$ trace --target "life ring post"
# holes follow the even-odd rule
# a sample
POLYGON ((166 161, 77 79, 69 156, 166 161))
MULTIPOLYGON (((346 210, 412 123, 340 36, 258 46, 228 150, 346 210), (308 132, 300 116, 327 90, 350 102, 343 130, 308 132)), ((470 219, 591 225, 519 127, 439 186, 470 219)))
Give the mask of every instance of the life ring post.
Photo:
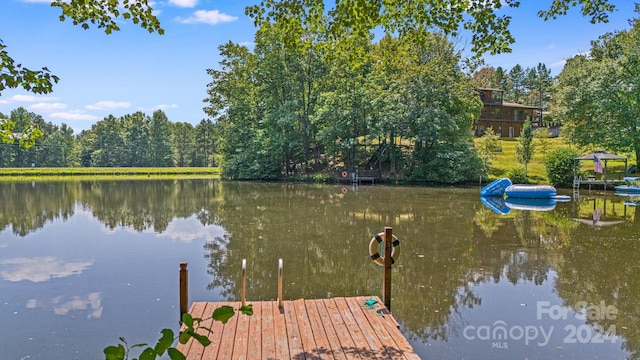
POLYGON ((391 227, 385 227, 384 232, 385 236, 384 247, 384 277, 382 291, 383 291, 383 295, 382 299, 385 306, 389 312, 391 309, 391 277, 392 273, 391 268, 393 260, 392 259, 392 252, 393 248, 392 244, 393 234, 391 227))

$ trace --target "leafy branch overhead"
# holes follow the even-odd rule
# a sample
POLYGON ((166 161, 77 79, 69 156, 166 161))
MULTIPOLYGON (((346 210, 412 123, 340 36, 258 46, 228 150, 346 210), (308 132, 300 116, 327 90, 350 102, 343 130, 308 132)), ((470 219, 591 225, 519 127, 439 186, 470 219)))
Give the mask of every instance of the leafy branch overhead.
MULTIPOLYGON (((260 28, 270 23, 290 24, 303 16, 318 28, 324 20, 331 36, 339 38, 349 31, 357 35, 368 34, 381 27, 387 35, 412 36, 426 30, 440 30, 446 35, 457 36, 464 30, 472 31, 472 51, 478 55, 485 53, 495 54, 511 52, 510 47, 515 41, 510 31, 511 16, 499 13, 502 8, 519 8, 520 0, 488 0, 480 1, 458 0, 421 0, 415 1, 393 0, 336 0, 335 7, 327 11, 328 19, 309 15, 325 13, 325 2, 321 0, 266 0, 257 5, 247 7, 246 14, 252 18, 256 27, 260 28)), ((594 23, 608 21, 608 16, 616 7, 607 0, 554 0, 548 9, 539 11, 538 16, 545 20, 554 19, 561 15, 565 15, 570 8, 580 6, 582 15, 594 23)))
POLYGON ((0 95, 6 88, 14 88, 21 87, 30 92, 38 94, 44 94, 52 92, 52 84, 58 82, 59 78, 51 73, 48 68, 44 67, 40 70, 31 70, 19 64, 15 64, 15 61, 10 57, 1 39, 0 41, 0 95))
POLYGON ((104 30, 106 34, 110 34, 114 31, 121 30, 117 23, 118 17, 130 21, 139 25, 150 33, 156 32, 161 35, 164 34, 164 30, 160 27, 160 22, 154 14, 148 0, 95 0, 91 1, 83 0, 57 0, 52 2, 51 6, 60 7, 63 13, 59 16, 60 21, 65 21, 67 17, 72 20, 74 25, 79 25, 84 29, 88 29, 92 24, 104 30))
MULTIPOLYGON (((440 30, 446 35, 456 36, 465 29, 472 32, 472 51, 478 55, 488 52, 494 54, 511 52, 510 47, 515 41, 509 30, 511 17, 498 12, 503 7, 518 8, 521 2, 516 0, 488 0, 480 1, 458 0, 425 0, 415 1, 393 0, 336 0, 335 7, 327 12, 328 19, 323 18, 326 3, 322 0, 264 0, 259 4, 247 7, 245 11, 254 21, 256 27, 260 28, 272 22, 289 23, 291 28, 301 22, 308 24, 313 32, 326 27, 333 38, 342 38, 347 31, 360 35, 368 34, 380 27, 388 34, 414 36, 425 30, 440 30)), ((120 30, 118 20, 130 21, 151 33, 165 34, 149 0, 54 0, 50 5, 61 9, 60 20, 70 19, 73 24, 88 30, 91 26, 103 29, 107 35, 120 30)), ((52 92, 53 84, 60 80, 45 67, 36 72, 15 64, 0 40, 0 96, 4 89, 21 87, 27 91, 40 94, 52 92)), ((592 23, 608 21, 608 14, 616 10, 609 0, 554 0, 548 9, 539 11, 537 15, 546 20, 565 15, 570 8, 580 5, 583 16, 589 17, 592 23)), ((290 32, 290 40, 299 38, 295 32, 290 32)))

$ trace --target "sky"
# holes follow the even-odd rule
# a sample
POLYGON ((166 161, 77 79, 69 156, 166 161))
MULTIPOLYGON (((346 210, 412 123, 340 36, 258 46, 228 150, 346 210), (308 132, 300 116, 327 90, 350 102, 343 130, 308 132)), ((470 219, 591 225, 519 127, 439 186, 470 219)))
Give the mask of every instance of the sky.
MULTIPOLYGON (((140 111, 149 115, 161 108, 171 122, 187 122, 195 125, 207 117, 203 110, 207 84, 212 80, 205 69, 217 68, 220 60, 218 46, 230 42, 252 46, 255 30, 252 20, 244 14, 245 7, 258 1, 244 0, 153 0, 152 6, 165 31, 164 35, 152 34, 129 22, 120 23, 121 31, 108 35, 96 28, 84 30, 68 21, 59 22, 60 9, 51 7, 50 0, 0 0, 0 38, 15 61, 33 70, 47 67, 61 79, 50 95, 37 95, 18 89, 5 90, 0 95, 0 112, 9 115, 12 110, 21 107, 40 115, 48 122, 58 125, 65 123, 79 133, 109 115, 118 117, 140 111)), ((511 53, 484 57, 486 65, 510 69, 517 64, 525 68, 543 63, 556 75, 561 71, 566 59, 589 50, 591 41, 608 32, 630 29, 628 20, 635 17, 633 0, 611 0, 617 6, 608 23, 591 24, 576 8, 570 9, 568 15, 545 22, 536 16, 537 11, 551 0, 523 1, 519 9, 501 9, 499 14, 505 13, 512 16, 511 31, 516 40, 511 53)), ((459 38, 459 47, 469 42, 471 36, 459 38)))

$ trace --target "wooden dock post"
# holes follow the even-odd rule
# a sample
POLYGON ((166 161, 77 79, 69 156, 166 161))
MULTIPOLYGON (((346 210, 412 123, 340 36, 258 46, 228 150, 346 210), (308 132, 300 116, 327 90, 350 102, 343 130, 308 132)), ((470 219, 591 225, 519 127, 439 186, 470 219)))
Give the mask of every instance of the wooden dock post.
POLYGON ((383 295, 382 299, 385 306, 390 312, 391 309, 391 273, 392 259, 391 255, 392 251, 393 235, 391 227, 385 227, 384 246, 384 276, 382 289, 383 291, 383 295))
POLYGON ((283 268, 283 261, 280 257, 278 264, 278 307, 282 309, 282 300, 283 302, 282 296, 283 268))
POLYGON ((246 292, 246 259, 242 259, 242 267, 241 290, 241 304, 244 308, 245 304, 246 292))
POLYGON ((188 312, 188 277, 187 262, 180 262, 179 289, 179 294, 180 320, 184 314, 188 312))

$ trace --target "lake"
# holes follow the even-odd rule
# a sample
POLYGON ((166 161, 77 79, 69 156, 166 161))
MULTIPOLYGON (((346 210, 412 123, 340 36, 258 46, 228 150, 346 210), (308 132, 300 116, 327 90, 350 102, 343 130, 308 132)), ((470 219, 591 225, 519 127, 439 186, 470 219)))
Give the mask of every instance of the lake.
POLYGON ((381 270, 369 259, 368 246, 372 236, 389 226, 401 241, 393 270, 391 310, 415 350, 425 359, 619 359, 640 357, 640 208, 633 199, 593 190, 572 194, 572 200, 539 206, 511 205, 500 215, 480 201, 478 188, 438 188, 231 182, 193 179, 183 180, 0 182, 0 358, 5 359, 101 359, 103 347, 116 344, 122 335, 131 344, 156 341, 162 328, 178 329, 178 286, 179 262, 187 261, 189 268, 190 302, 239 300, 242 259, 247 259, 247 300, 276 299, 278 258, 284 259, 284 299, 380 295, 381 270))

